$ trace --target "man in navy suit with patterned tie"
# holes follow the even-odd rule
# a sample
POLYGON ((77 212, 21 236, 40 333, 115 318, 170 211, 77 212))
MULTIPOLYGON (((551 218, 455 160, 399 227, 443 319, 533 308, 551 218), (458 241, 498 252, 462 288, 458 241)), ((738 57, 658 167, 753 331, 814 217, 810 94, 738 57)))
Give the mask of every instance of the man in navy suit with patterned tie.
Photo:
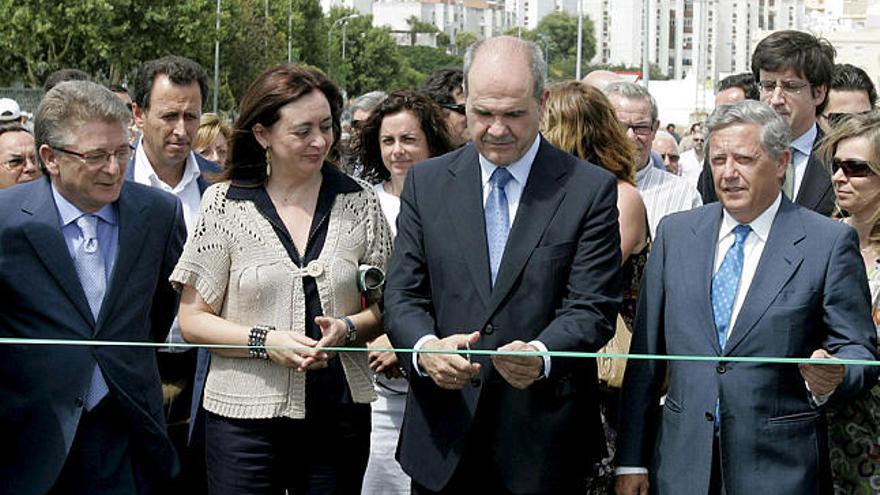
POLYGON ((867 282, 855 230, 793 203, 780 191, 789 161, 790 130, 784 119, 765 103, 745 101, 718 109, 708 120, 709 159, 720 202, 668 217, 661 222, 643 280, 631 349, 634 354, 717 356, 718 360, 693 362, 629 360, 624 380, 618 446, 617 495, 691 495, 742 494, 817 495, 832 493, 823 404, 850 398, 876 383, 877 368, 841 365, 726 362, 727 357, 766 357, 874 360, 875 339, 867 282), (668 371, 668 388, 662 408, 658 405, 668 371))
MULTIPOLYGON (((546 96, 543 59, 538 46, 510 36, 489 39, 469 49, 465 59, 466 109, 472 144, 410 168, 402 194, 397 236, 385 289, 385 327, 396 347, 430 350, 477 348, 505 351, 596 351, 612 337, 620 298, 620 259, 615 180, 608 172, 554 148, 537 133, 546 96)), ((469 357, 422 352, 399 356, 410 375, 410 388, 398 451, 399 463, 412 478, 415 494, 504 493, 582 493, 592 464, 604 454, 604 436, 598 415, 596 360, 507 355, 469 357)))
MULTIPOLYGON (((0 202, 4 214, 0 219, 0 336, 16 338, 162 342, 175 314, 177 299, 167 280, 179 256, 185 236, 181 205, 174 196, 123 180, 131 150, 128 144, 128 110, 109 90, 88 81, 60 83, 46 94, 36 114, 35 139, 41 167, 46 178, 1 191, 0 202)), ((5 441, 0 456, 0 493, 30 494, 51 493, 157 493, 177 470, 177 458, 165 431, 160 384, 153 347, 57 345, 0 345, 0 437, 5 441)))

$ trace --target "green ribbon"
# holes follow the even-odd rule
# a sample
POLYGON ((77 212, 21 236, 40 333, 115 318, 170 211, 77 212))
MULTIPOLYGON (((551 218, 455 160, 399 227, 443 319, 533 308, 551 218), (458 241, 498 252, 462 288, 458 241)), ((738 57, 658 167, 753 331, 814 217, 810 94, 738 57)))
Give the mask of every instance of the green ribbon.
MULTIPOLYGON (((441 349, 430 350, 424 349, 417 351, 411 349, 350 347, 270 346, 266 346, 267 349, 312 350, 321 350, 331 352, 383 352, 440 354, 502 356, 532 356, 570 358, 601 358, 647 360, 740 363, 786 364, 814 364, 872 366, 880 366, 880 361, 851 359, 821 359, 778 357, 726 356, 637 354, 563 351, 507 351, 472 349, 445 350, 441 349)), ((0 345, 51 345, 105 347, 134 347, 187 349, 194 348, 223 349, 250 349, 248 345, 228 345, 206 344, 138 342, 90 340, 9 338, 0 338, 0 345)))

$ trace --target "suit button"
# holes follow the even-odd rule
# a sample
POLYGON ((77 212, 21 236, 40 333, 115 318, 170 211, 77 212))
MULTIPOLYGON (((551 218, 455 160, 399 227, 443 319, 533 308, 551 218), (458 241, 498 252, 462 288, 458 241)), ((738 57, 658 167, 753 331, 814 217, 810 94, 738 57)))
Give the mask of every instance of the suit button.
POLYGON ((481 378, 475 377, 470 382, 473 387, 478 388, 481 386, 482 382, 481 378))
POLYGON ((84 406, 84 399, 81 397, 77 397, 74 402, 77 408, 80 408, 84 406))
POLYGON ((716 368, 717 373, 722 374, 726 373, 727 370, 725 365, 721 364, 719 364, 716 368))
POLYGON ((489 335, 493 334, 495 329, 494 328, 492 324, 490 323, 485 326, 483 332, 485 335, 489 335))
POLYGON ((706 412, 705 415, 705 419, 710 422, 713 422, 714 424, 714 414, 710 412, 706 412))

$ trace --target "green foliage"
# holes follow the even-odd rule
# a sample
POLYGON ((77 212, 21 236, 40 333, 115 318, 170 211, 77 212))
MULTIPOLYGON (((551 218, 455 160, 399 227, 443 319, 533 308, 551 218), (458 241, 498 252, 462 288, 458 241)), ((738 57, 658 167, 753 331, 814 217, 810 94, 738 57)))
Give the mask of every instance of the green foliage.
MULTIPOLYGON (((577 17, 564 12, 554 12, 544 17, 533 30, 520 29, 515 27, 507 30, 505 34, 521 37, 534 42, 542 49, 548 62, 548 78, 553 79, 563 79, 574 78, 576 74, 577 44, 577 17)), ((582 43, 582 62, 592 59, 595 54, 595 39, 593 22, 585 16, 583 20, 582 43)))
POLYGON ((455 41, 455 46, 458 54, 463 55, 469 46, 477 42, 479 38, 473 33, 464 31, 460 31, 460 32, 456 34, 455 41))
POLYGON ((407 61, 409 66, 417 73, 417 79, 415 84, 402 86, 412 89, 419 87, 426 78, 435 70, 443 67, 458 66, 462 66, 462 58, 458 56, 448 54, 444 49, 422 46, 416 46, 412 47, 399 47, 399 51, 402 57, 407 61))

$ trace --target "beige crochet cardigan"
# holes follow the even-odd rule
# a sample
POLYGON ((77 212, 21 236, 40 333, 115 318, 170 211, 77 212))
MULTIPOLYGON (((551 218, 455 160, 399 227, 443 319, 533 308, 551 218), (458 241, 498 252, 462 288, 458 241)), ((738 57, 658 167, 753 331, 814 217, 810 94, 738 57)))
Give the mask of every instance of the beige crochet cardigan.
MULTIPOLYGON (((247 326, 261 324, 274 326, 277 330, 305 334, 305 302, 303 278, 311 275, 293 263, 269 222, 259 213, 253 202, 227 199, 229 182, 214 184, 205 191, 201 204, 199 220, 170 279, 178 290, 184 284, 193 286, 215 313, 227 320, 247 326)), ((322 251, 316 261, 321 265, 315 278, 324 315, 353 315, 360 310, 360 295, 355 281, 359 264, 370 264, 384 269, 391 250, 390 231, 375 194, 367 183, 359 181, 363 191, 337 195, 330 212, 327 236, 322 251)), ((305 374, 280 366, 273 361, 248 358, 230 358, 213 353, 204 394, 204 408, 220 416, 239 418, 305 417, 305 374)), ((365 352, 347 352, 339 355, 353 399, 356 403, 366 403, 376 399, 365 352)))

